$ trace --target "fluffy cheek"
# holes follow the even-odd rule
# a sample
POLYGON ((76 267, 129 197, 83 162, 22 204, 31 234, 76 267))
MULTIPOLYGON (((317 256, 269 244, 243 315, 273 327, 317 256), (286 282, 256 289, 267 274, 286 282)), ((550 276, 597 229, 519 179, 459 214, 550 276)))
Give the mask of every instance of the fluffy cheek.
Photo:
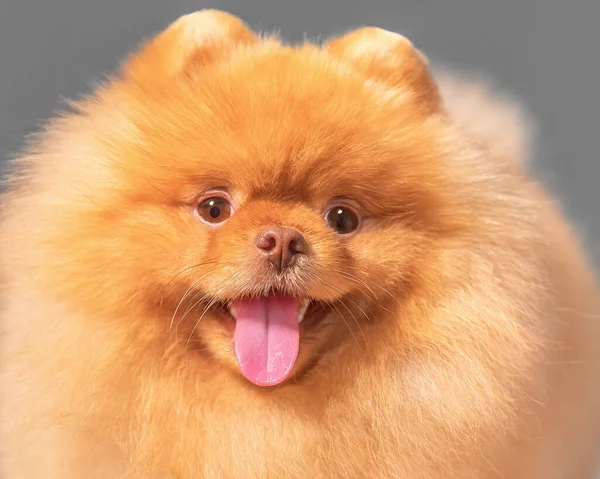
POLYGON ((137 309, 153 308, 160 303, 169 306, 171 302, 180 299, 187 281, 203 261, 205 250, 201 246, 207 243, 207 233, 184 212, 177 209, 151 205, 127 204, 121 200, 118 208, 106 208, 101 211, 83 211, 75 217, 73 211, 68 218, 56 218, 53 230, 58 232, 48 240, 53 243, 56 277, 52 278, 53 284, 49 286, 70 297, 69 288, 76 288, 82 302, 92 301, 106 310, 118 314, 130 314, 133 306, 137 309))
POLYGON ((410 286, 415 277, 418 266, 432 249, 432 242, 425 233, 418 231, 393 223, 383 223, 374 228, 360 232, 349 244, 349 249, 356 265, 351 271, 356 277, 356 290, 368 300, 375 302, 388 301, 393 298, 398 299, 410 286))
POLYGON ((207 234, 183 211, 158 207, 147 207, 134 215, 124 218, 120 226, 120 233, 131 257, 131 261, 137 264, 140 272, 159 290, 162 286, 167 288, 171 287, 175 288, 180 283, 179 278, 190 273, 203 262, 204 250, 201 246, 207 242, 207 234))

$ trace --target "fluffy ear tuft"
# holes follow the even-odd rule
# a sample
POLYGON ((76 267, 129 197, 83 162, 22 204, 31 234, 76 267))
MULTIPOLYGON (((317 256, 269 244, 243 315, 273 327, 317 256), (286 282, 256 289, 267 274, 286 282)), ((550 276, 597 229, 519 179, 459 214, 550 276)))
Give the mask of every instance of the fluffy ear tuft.
POLYGON ((152 39, 127 61, 124 67, 126 75, 135 80, 152 85, 166 84, 175 77, 187 71, 195 66, 208 63, 237 45, 254 43, 258 40, 257 36, 238 18, 228 13, 216 10, 202 10, 180 17, 165 30, 152 39))
POLYGON ((369 78, 379 81, 391 86, 409 91, 414 94, 424 107, 428 110, 439 110, 441 104, 437 87, 428 70, 428 62, 424 55, 414 47, 408 39, 400 34, 374 27, 364 27, 332 40, 323 47, 333 55, 350 63, 369 78))

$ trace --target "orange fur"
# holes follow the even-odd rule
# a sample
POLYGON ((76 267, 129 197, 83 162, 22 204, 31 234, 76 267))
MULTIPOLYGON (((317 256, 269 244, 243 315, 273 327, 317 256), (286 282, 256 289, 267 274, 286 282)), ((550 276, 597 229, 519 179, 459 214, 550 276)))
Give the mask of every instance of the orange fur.
POLYGON ((183 17, 126 61, 120 74, 61 118, 54 120, 17 164, 3 202, 2 237, 1 465, 5 479, 262 477, 583 479, 590 477, 598 441, 600 338, 598 292, 592 272, 565 220, 541 187, 528 176, 524 162, 526 151, 515 111, 465 82, 432 79, 423 56, 402 36, 374 28, 362 29, 324 45, 285 46, 273 38, 258 38, 237 19, 221 12, 204 11, 183 17), (300 229, 312 248, 302 276, 280 286, 338 305, 323 321, 303 333, 294 376, 276 388, 259 389, 242 378, 233 359, 230 334, 200 297, 230 299, 264 291, 268 275, 249 253, 248 242, 261 227, 280 223, 300 229), (235 200, 236 214, 218 230, 202 224, 190 214, 200 193, 215 186, 228 188, 235 200), (356 201, 366 220, 360 232, 346 241, 336 236, 322 219, 323 208, 338 195, 356 201))

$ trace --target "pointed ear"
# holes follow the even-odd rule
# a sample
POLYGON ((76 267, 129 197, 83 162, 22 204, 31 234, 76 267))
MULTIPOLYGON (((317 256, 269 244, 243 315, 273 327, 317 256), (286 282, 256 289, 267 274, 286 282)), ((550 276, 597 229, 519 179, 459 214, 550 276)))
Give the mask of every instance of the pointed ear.
POLYGON ((410 91, 427 111, 438 111, 441 107, 441 102, 436 84, 429 73, 428 62, 425 56, 413 46, 411 42, 402 35, 375 27, 364 27, 332 40, 323 47, 332 55, 350 63, 357 69, 363 73, 366 77, 406 91, 410 91))
POLYGON ((164 85, 177 76, 185 73, 196 66, 208 63, 231 50, 234 46, 253 43, 259 40, 257 36, 238 18, 225 12, 214 10, 202 10, 181 17, 174 22, 166 29, 148 42, 124 64, 124 69, 126 76, 149 85, 164 85))

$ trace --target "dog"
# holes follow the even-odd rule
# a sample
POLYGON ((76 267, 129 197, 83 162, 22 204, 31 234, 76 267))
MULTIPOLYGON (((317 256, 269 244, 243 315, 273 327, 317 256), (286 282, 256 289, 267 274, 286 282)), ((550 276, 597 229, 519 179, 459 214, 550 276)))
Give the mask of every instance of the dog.
POLYGON ((435 77, 426 58, 402 35, 372 27, 360 28, 319 45, 287 46, 275 37, 256 35, 239 19, 225 12, 206 10, 183 16, 129 57, 113 77, 52 122, 14 162, 2 203, 1 465, 5 479, 138 478, 443 478, 588 479, 592 476, 600 430, 600 326, 597 282, 589 262, 559 206, 529 172, 527 126, 519 107, 460 77, 435 77))

